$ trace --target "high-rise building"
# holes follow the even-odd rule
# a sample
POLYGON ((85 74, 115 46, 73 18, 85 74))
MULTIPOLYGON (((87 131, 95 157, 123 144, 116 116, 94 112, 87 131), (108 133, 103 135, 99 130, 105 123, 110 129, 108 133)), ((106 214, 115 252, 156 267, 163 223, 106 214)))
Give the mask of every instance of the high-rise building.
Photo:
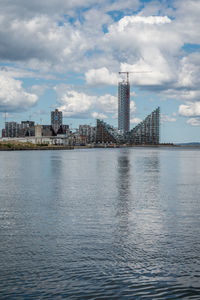
POLYGON ((125 134, 125 133, 129 132, 130 128, 130 85, 128 81, 127 82, 123 81, 124 82, 119 82, 118 87, 118 128, 121 132, 125 134))
POLYGON ((58 131, 61 126, 62 128, 62 112, 57 109, 54 110, 56 111, 52 111, 51 114, 51 125, 53 129, 55 134, 57 134, 58 131))

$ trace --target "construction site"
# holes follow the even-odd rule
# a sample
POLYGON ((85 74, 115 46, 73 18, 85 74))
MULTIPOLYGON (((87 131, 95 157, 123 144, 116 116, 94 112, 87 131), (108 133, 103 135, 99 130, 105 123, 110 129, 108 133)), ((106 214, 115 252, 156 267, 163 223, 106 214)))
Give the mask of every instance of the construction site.
POLYGON ((118 128, 115 128, 101 120, 97 120, 97 124, 96 143, 102 144, 103 143, 125 144, 134 145, 158 145, 160 142, 160 107, 157 108, 135 127, 130 131, 130 90, 129 73, 138 73, 136 72, 119 72, 119 74, 126 73, 126 79, 118 83, 118 128))

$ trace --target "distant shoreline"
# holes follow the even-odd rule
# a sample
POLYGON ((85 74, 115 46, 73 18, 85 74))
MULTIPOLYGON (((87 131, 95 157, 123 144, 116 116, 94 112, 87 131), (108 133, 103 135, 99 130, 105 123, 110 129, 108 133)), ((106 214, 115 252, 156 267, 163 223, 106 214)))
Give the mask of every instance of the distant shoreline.
POLYGON ((129 148, 190 148, 188 149, 195 148, 200 148, 200 144, 169 144, 149 145, 112 145, 106 144, 86 145, 76 145, 72 146, 68 145, 69 146, 55 145, 50 146, 46 145, 36 145, 28 143, 16 143, 18 144, 12 143, 0 143, 0 151, 30 151, 37 150, 35 151, 42 150, 63 150, 84 149, 102 149, 129 148))

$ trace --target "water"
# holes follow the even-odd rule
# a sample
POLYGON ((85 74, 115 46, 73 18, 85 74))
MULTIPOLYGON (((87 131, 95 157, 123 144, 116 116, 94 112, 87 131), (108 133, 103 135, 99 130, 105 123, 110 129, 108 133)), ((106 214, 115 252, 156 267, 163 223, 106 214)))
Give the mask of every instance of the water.
POLYGON ((34 151, 0 152, 0 299, 200 299, 200 173, 200 150, 141 148, 135 149, 104 149, 61 151, 34 151))

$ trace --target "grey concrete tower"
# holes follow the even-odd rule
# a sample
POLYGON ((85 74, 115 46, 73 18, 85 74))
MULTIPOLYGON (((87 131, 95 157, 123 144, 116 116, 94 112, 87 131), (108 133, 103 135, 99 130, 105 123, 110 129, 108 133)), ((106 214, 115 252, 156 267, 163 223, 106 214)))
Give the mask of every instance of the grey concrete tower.
POLYGON ((123 81, 124 82, 119 82, 118 87, 118 128, 121 132, 125 133, 129 132, 130 128, 130 85, 128 79, 127 82, 123 81))

